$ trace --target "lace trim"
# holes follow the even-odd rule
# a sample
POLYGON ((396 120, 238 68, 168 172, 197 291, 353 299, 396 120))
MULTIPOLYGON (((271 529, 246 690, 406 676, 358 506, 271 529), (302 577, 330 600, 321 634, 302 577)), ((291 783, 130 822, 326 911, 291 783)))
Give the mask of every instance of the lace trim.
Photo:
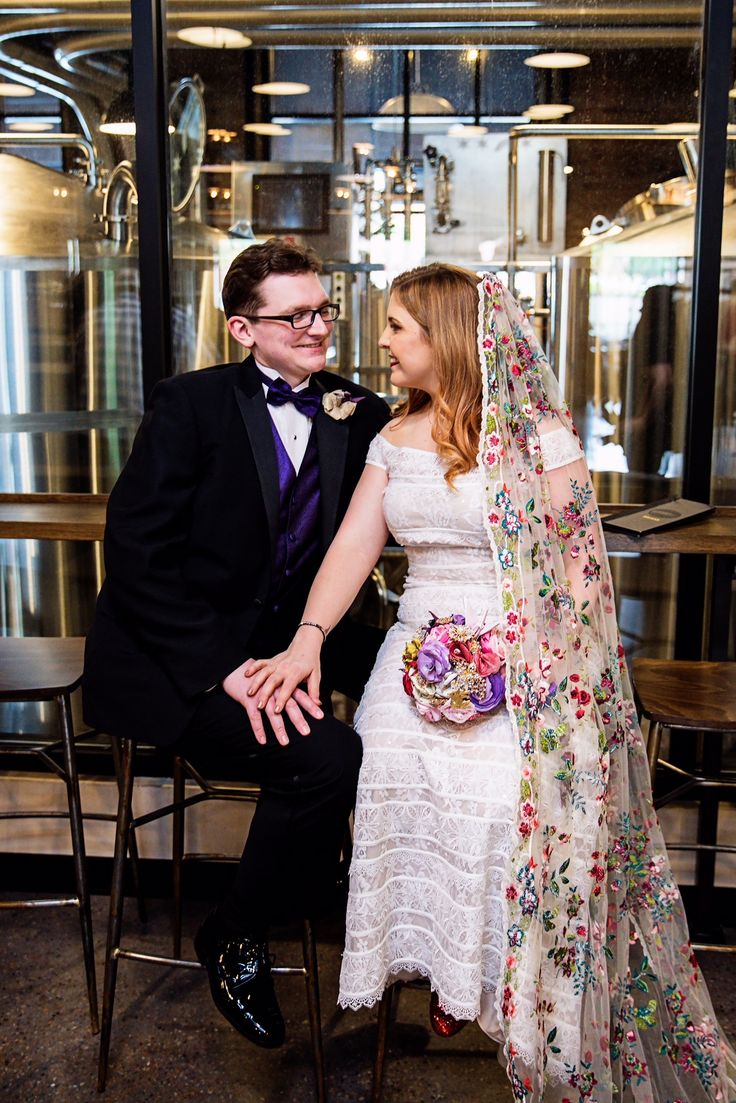
MULTIPOLYGON (((382 997, 387 987, 389 978, 399 978, 401 974, 415 974, 432 983, 431 970, 422 962, 412 959, 405 959, 391 965, 386 970, 382 986, 360 996, 346 997, 341 992, 338 998, 338 1006, 344 1009, 358 1010, 363 1007, 372 1008, 382 997)), ((474 1008, 444 1000, 439 992, 440 1004, 444 1011, 459 1019, 476 1019, 480 1013, 480 1008, 474 1008)), ((487 992, 493 991, 493 987, 489 985, 482 985, 482 991, 487 992)))
POLYGON ((543 462, 546 471, 550 471, 581 459, 582 453, 577 439, 563 426, 548 433, 543 433, 540 437, 540 444, 543 462))

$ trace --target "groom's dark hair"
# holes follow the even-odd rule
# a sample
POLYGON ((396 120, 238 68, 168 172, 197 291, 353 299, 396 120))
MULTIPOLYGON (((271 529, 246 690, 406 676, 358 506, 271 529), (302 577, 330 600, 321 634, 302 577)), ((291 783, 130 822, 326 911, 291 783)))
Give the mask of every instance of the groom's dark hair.
POLYGON ((263 304, 259 286, 270 274, 297 274, 305 272, 319 273, 322 269, 322 263, 317 253, 309 246, 303 246, 284 239, 272 238, 264 243, 250 246, 238 255, 230 266, 223 284, 222 297, 226 318, 235 315, 251 315, 257 312, 263 304))

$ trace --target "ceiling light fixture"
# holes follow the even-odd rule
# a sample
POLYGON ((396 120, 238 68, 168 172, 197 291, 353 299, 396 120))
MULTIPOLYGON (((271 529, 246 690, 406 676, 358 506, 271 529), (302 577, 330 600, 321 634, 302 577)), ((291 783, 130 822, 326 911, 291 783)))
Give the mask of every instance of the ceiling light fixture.
POLYGON ((265 136, 285 136, 291 134, 291 130, 277 123, 263 122, 245 123, 242 128, 245 132, 258 134, 265 136))
POLYGON ((7 123, 7 130, 18 131, 28 133, 39 133, 53 130, 55 124, 49 121, 23 119, 7 123))
POLYGON ((488 132, 488 128, 480 124, 453 124, 448 128, 447 135, 451 137, 472 138, 485 136, 488 132))
POLYGON ((523 113, 526 118, 533 121, 550 121, 558 119, 573 112, 576 108, 567 104, 535 104, 526 109, 523 113))
POLYGON ((214 142, 222 142, 226 144, 230 143, 236 136, 236 132, 223 128, 211 128, 207 130, 208 137, 214 142))
POLYGON ((372 52, 366 47, 357 47, 351 51, 351 57, 353 61, 359 64, 365 64, 370 62, 372 58, 372 52))
POLYGON ((113 97, 107 110, 103 115, 99 129, 102 133, 119 136, 132 136, 136 134, 133 94, 129 88, 113 97))
MULTIPOLYGON (((455 108, 446 98, 422 91, 410 92, 409 111, 410 116, 421 115, 432 115, 455 114, 455 108)), ((379 115, 404 116, 404 95, 397 95, 386 100, 379 109, 379 115)))
POLYGON ((11 97, 28 97, 35 95, 35 90, 31 87, 15 83, 4 82, 0 82, 0 96, 11 97))
POLYGON ((281 95, 286 96, 307 94, 310 90, 310 85, 298 82, 280 81, 273 81, 255 85, 251 88, 254 93, 266 95, 281 95))
POLYGON ((590 57, 584 54, 568 52, 547 52, 524 59, 524 64, 533 68, 553 69, 560 68, 577 68, 587 66, 590 62, 590 57))
POLYGON ((241 32, 231 28, 208 25, 183 27, 176 32, 179 39, 190 44, 206 48, 229 49, 239 49, 251 46, 253 40, 241 32))

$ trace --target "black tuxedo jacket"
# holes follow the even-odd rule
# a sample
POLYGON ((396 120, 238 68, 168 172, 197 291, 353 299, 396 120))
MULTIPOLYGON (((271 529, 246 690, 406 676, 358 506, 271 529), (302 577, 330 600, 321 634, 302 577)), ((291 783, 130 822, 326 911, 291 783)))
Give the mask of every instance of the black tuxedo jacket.
MULTIPOLYGON (((106 574, 86 648, 83 694, 85 720, 94 727, 161 745, 173 744, 183 733, 201 695, 252 655, 250 646, 267 616, 279 512, 278 470, 270 416, 256 365, 251 359, 165 379, 155 387, 128 460, 110 496, 104 545, 106 574)), ((331 373, 319 372, 311 384, 325 391, 339 388, 364 397, 350 417, 339 422, 320 409, 312 422, 319 449, 322 546, 327 548, 343 516, 362 471, 368 444, 390 417, 386 404, 371 392, 331 373)), ((282 623, 285 647, 302 611, 295 607, 282 623)), ((311 571, 298 595, 301 603, 312 580, 311 571)))

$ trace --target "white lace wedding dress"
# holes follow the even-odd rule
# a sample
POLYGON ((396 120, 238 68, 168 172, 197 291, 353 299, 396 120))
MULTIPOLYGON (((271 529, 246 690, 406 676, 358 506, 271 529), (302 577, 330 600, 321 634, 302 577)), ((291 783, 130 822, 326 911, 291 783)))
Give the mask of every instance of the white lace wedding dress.
MULTIPOLYGON (((387 634, 354 720, 364 746, 356 809, 345 949, 340 980, 339 1005, 352 1008, 374 1004, 394 979, 420 975, 429 978, 443 1008, 458 1018, 477 1019, 490 1036, 500 1037, 495 1005, 506 941, 502 926, 501 883, 515 823, 518 782, 513 729, 505 709, 463 725, 423 720, 402 688, 402 654, 405 644, 431 614, 464 614, 467 625, 498 623, 500 604, 495 571, 483 522, 481 472, 476 470, 456 478, 454 491, 445 482, 443 461, 434 453, 396 446, 378 435, 370 447, 366 462, 383 468, 389 476, 383 507, 389 529, 408 552, 409 569, 396 623, 387 634)), ((544 457, 550 466, 569 462, 566 441, 550 441, 544 457)))

